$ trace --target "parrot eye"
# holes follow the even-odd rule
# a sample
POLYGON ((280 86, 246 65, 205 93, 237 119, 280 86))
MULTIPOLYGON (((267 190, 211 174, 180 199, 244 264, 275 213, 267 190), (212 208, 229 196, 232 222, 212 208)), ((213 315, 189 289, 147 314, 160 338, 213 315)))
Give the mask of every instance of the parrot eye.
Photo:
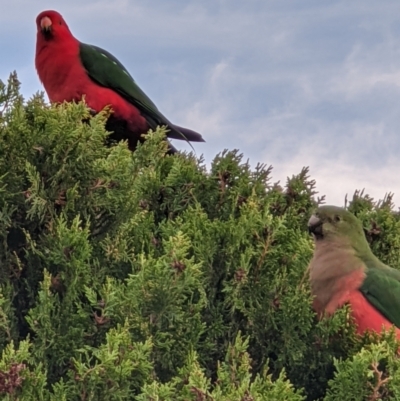
POLYGON ((60 25, 62 25, 62 21, 60 19, 59 24, 60 25))
POLYGON ((334 217, 334 221, 336 222, 340 222, 341 220, 340 216, 339 215, 335 215, 334 217))

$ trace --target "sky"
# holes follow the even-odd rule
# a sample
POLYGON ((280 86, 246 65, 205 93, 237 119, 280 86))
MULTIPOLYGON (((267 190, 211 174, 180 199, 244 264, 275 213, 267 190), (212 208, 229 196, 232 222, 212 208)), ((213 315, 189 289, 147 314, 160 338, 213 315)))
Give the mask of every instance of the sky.
MULTIPOLYGON (((118 58, 160 110, 173 122, 200 132, 207 142, 194 145, 198 156, 203 155, 208 163, 223 149, 239 149, 254 167, 259 161, 273 166, 272 180, 286 183, 286 178, 299 173, 303 166, 309 166, 311 178, 316 179, 318 195, 326 195, 326 203, 343 206, 346 193, 350 198, 356 189, 363 189, 375 199, 381 199, 388 192, 394 193, 394 203, 400 205, 400 0, 329 1, 321 0, 103 0, 50 0, 0 0, 0 79, 5 81, 11 71, 16 70, 22 83, 22 93, 27 98, 43 88, 37 77, 34 65, 37 14, 46 9, 55 9, 63 15, 75 37, 84 42, 102 47, 118 58)), ((173 141, 178 149, 191 150, 183 141, 173 141)))

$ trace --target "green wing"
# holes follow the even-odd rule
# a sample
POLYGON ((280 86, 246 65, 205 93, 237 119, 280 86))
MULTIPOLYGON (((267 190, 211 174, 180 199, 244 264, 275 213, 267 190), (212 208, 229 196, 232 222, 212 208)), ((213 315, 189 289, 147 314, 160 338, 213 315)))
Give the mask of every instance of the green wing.
POLYGON ((139 87, 123 65, 112 55, 108 52, 96 46, 80 43, 80 58, 83 65, 91 79, 100 85, 111 89, 118 93, 128 101, 138 108, 146 119, 151 128, 155 129, 157 125, 172 125, 159 111, 156 106, 149 98, 139 87))
POLYGON ((400 282, 397 278, 397 275, 391 271, 392 269, 388 270, 384 269, 371 268, 367 270, 366 278, 364 281, 360 290, 370 303, 374 306, 391 322, 400 329, 400 282))

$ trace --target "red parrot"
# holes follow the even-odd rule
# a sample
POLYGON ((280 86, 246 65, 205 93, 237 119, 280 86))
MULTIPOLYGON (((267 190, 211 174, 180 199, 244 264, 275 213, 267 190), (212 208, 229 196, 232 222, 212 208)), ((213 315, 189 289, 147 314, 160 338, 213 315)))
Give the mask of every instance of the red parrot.
POLYGON ((321 206, 309 220, 308 224, 309 230, 314 235, 315 245, 314 254, 309 266, 311 289, 314 299, 313 306, 316 312, 320 315, 325 313, 329 315, 345 304, 350 304, 352 315, 357 326, 357 333, 362 334, 367 330, 381 333, 382 329, 389 330, 394 324, 396 336, 400 340, 400 271, 392 268, 383 263, 373 254, 365 237, 361 222, 347 210, 333 206, 321 206))
MULTIPOLYGON (((75 101, 80 101, 84 95, 87 106, 97 113, 107 106, 111 106, 113 112, 106 124, 106 129, 113 132, 111 138, 115 140, 128 140, 128 145, 131 150, 135 149, 138 142, 143 140, 140 135, 147 132, 150 128, 154 130, 159 125, 166 125, 170 131, 166 134, 169 138, 185 140, 195 142, 205 142, 200 134, 191 130, 177 126, 168 121, 160 112, 155 105, 139 87, 123 65, 113 56, 108 52, 98 47, 80 42, 71 33, 64 19, 57 11, 42 11, 36 19, 37 29, 35 64, 40 79, 43 84, 51 102, 56 103, 75 101)), ((169 143, 171 154, 177 150, 169 143)))

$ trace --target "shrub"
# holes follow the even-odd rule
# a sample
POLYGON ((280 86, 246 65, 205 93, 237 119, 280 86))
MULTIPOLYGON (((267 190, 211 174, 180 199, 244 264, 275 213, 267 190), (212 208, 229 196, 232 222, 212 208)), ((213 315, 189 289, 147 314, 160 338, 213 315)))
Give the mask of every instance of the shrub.
MULTIPOLYGON (((106 111, 92 118, 84 103, 48 106, 39 93, 25 103, 19 93, 19 83, 14 72, 6 84, 0 83, 0 374, 0 393, 3 400, 164 400, 225 401, 348 399, 398 399, 399 363, 394 356, 396 345, 394 339, 356 338, 346 307, 329 319, 318 322, 311 308, 311 298, 305 271, 314 247, 305 227, 312 210, 324 198, 316 198, 315 182, 310 178, 306 167, 282 186, 271 182, 271 167, 259 164, 253 170, 237 151, 223 151, 216 156, 209 168, 191 152, 166 157, 165 130, 151 132, 133 155, 124 142, 107 146, 106 111)), ((389 196, 377 203, 358 191, 348 205, 365 223, 367 235, 376 254, 394 267, 399 267, 400 223, 389 196)))

